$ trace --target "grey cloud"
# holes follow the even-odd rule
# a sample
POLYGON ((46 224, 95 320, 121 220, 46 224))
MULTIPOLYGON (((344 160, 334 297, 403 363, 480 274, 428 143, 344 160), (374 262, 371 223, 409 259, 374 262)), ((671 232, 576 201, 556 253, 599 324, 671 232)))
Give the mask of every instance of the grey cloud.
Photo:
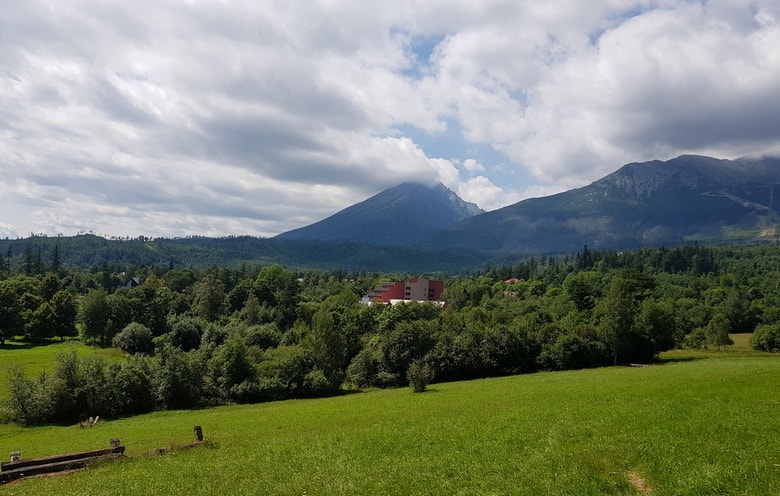
MULTIPOLYGON (((25 209, 8 207, 20 219, 0 219, 22 232, 78 226, 103 232, 116 228, 159 234, 252 232, 271 234, 312 222, 403 180, 440 180, 496 207, 498 191, 504 202, 518 199, 519 192, 579 186, 628 162, 688 151, 735 153, 779 148, 780 109, 774 96, 780 79, 776 50, 780 40, 776 2, 677 2, 673 0, 516 2, 508 0, 304 3, 288 2, 205 3, 140 0, 122 4, 84 0, 48 3, 30 0, 7 6, 0 17, 0 173, 0 190, 23 189, 4 201, 29 202, 25 209), (502 171, 489 162, 476 180, 460 177, 452 163, 437 160, 414 142, 415 131, 436 137, 450 121, 456 123, 462 151, 474 144, 503 152, 502 171), (527 178, 516 184, 493 184, 514 177, 527 178), (418 40, 432 40, 419 57, 418 40), (527 184, 528 173, 545 184, 527 184), (666 62, 670 71, 652 69, 666 62)), ((436 154, 460 161, 479 158, 445 151, 436 154)))

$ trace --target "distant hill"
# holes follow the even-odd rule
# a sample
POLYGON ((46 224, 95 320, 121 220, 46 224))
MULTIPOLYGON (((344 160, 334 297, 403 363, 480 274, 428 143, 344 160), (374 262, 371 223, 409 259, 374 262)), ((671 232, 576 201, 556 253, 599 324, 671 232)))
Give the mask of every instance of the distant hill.
POLYGON ((779 223, 777 208, 780 203, 780 158, 722 160, 700 156, 684 155, 666 162, 658 161, 627 164, 617 171, 585 187, 546 197, 525 200, 498 210, 482 214, 428 234, 422 241, 421 246, 533 253, 569 253, 580 249, 585 245, 599 249, 629 249, 649 245, 677 245, 687 242, 729 242, 774 239, 779 223))
POLYGON ((278 264, 297 269, 313 268, 327 270, 341 270, 375 272, 404 272, 420 274, 436 272, 459 272, 479 267, 488 261, 489 255, 468 250, 438 250, 391 246, 377 246, 360 243, 282 240, 244 236, 215 238, 195 237, 170 239, 162 238, 108 239, 90 234, 65 237, 50 237, 38 236, 22 239, 0 239, 0 274, 4 263, 14 272, 22 272, 28 256, 33 273, 44 272, 51 269, 56 254, 63 267, 93 267, 110 266, 108 270, 118 272, 126 265, 150 267, 196 268, 219 267, 233 267, 278 264))
POLYGON ((319 222, 278 235, 275 239, 284 240, 313 240, 335 242, 354 242, 378 245, 408 246, 418 243, 423 236, 432 230, 447 227, 457 222, 483 212, 477 205, 463 201, 459 196, 440 183, 432 187, 411 183, 406 183, 381 192, 364 201, 349 207, 319 222))

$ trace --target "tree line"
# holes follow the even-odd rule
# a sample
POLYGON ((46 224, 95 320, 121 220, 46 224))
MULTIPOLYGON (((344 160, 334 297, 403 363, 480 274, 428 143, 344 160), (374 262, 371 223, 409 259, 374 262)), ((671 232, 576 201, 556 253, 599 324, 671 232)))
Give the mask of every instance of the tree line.
POLYGON ((780 250, 775 246, 715 248, 696 246, 671 249, 648 249, 624 253, 584 250, 572 256, 530 258, 465 274, 445 275, 447 306, 412 302, 396 306, 362 304, 359 299, 381 281, 401 279, 407 275, 290 270, 278 265, 197 270, 166 267, 122 267, 121 273, 104 266, 85 270, 63 267, 39 276, 0 269, 0 339, 23 339, 36 342, 76 337, 93 346, 114 346, 126 352, 126 360, 110 363, 98 357, 59 356, 53 372, 31 380, 18 370, 9 372, 10 401, 8 419, 28 424, 72 421, 85 412, 108 418, 154 410, 332 395, 350 388, 411 386, 422 391, 430 381, 449 381, 549 370, 559 370, 654 361, 660 352, 677 347, 721 347, 730 343, 729 333, 754 332, 754 347, 768 351, 780 350, 780 289, 777 285, 780 250))

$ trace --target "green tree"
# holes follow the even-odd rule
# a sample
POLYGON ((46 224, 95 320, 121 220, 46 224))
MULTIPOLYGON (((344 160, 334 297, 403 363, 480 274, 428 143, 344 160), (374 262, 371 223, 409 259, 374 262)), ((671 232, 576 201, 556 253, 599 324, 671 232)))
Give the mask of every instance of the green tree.
POLYGON ((733 342, 729 336, 729 332, 732 327, 732 325, 728 318, 724 314, 716 313, 709 322, 704 329, 706 337, 707 344, 715 346, 719 349, 723 346, 733 345, 733 342))
POLYGON ((62 289, 60 282, 58 278, 55 274, 50 272, 44 275, 41 279, 39 286, 39 295, 45 300, 50 300, 54 295, 58 291, 62 289))
POLYGON ((614 276, 604 298, 599 301, 598 307, 598 313, 600 317, 599 327, 602 339, 608 347, 612 356, 614 364, 637 361, 645 361, 654 355, 652 344, 634 325, 635 320, 641 309, 641 303, 649 296, 651 291, 655 286, 654 280, 648 275, 633 271, 625 271, 614 276))
POLYGON ((60 247, 59 243, 55 243, 52 254, 51 261, 51 270, 55 275, 59 276, 62 268, 60 253, 60 247))
POLYGON ((236 400, 237 394, 236 387, 246 381, 253 381, 256 377, 256 372, 248 357, 246 342, 239 336, 233 334, 225 343, 218 347, 209 363, 213 381, 218 385, 224 397, 236 400))
POLYGON ((22 334, 24 330, 24 322, 22 316, 22 307, 20 303, 19 298, 12 286, 5 281, 0 281, 0 345, 4 344, 6 339, 10 339, 14 336, 22 334))
POLYGON ((34 310, 27 310, 23 313, 25 322, 24 327, 26 341, 40 342, 54 337, 56 330, 54 309, 51 304, 47 302, 43 302, 34 310))
POLYGON ((169 326, 171 330, 168 334, 171 344, 179 348, 184 351, 194 350, 200 348, 201 338, 208 324, 206 320, 196 317, 174 316, 176 317, 169 317, 169 326))
POLYGON ((298 304, 300 300, 300 286, 295 275, 291 272, 278 265, 272 265, 261 270, 256 278, 253 291, 261 303, 269 303, 274 309, 274 321, 283 332, 291 328, 298 317, 298 304))
POLYGON ((221 280, 210 274, 195 285, 192 308, 194 313, 198 316, 208 321, 216 321, 222 314, 225 307, 225 285, 221 280))
POLYGON ((347 372, 347 380, 352 384, 358 387, 370 387, 379 385, 379 378, 381 359, 381 353, 370 345, 363 349, 353 358, 348 367, 347 372))
POLYGON ((86 339, 105 347, 110 342, 109 321, 111 317, 112 309, 108 302, 105 291, 101 289, 96 289, 90 291, 83 299, 78 314, 78 320, 83 326, 83 332, 86 339))
POLYGON ((316 366, 321 370, 333 389, 338 388, 343 380, 347 357, 346 340, 343 331, 336 326, 336 321, 331 313, 325 309, 321 309, 312 317, 312 327, 310 337, 310 341, 316 366))
POLYGON ((113 382, 118 390, 118 400, 123 414, 139 414, 149 412, 154 409, 156 400, 154 378, 159 375, 157 371, 159 364, 150 357, 143 355, 132 355, 121 363, 119 370, 115 370, 113 382))
POLYGON ((52 314, 53 335, 60 337, 62 342, 65 337, 78 335, 75 325, 78 311, 73 295, 65 290, 59 290, 51 298, 50 303, 52 314))
POLYGON ((134 322, 129 324, 120 332, 113 337, 112 346, 120 349, 129 354, 135 354, 139 353, 151 355, 154 349, 153 335, 150 329, 142 324, 134 322))
POLYGON ((597 272, 577 272, 566 277, 563 283, 563 289, 566 294, 575 304, 580 311, 589 310, 593 308, 597 300, 601 295, 601 274, 597 272))
POLYGON ((270 396, 274 399, 305 396, 304 384, 306 377, 314 368, 314 362, 311 351, 300 346, 282 346, 267 350, 263 355, 262 360, 258 366, 258 372, 261 379, 270 386, 266 386, 274 389, 266 397, 270 396))
POLYGON ((409 366, 416 360, 422 359, 432 349, 436 342, 435 337, 437 330, 437 321, 417 320, 415 321, 398 323, 394 329, 384 337, 382 349, 383 353, 383 366, 389 372, 396 375, 400 378, 404 378, 409 366))
POLYGON ((759 323, 759 315, 758 306, 754 303, 754 299, 750 297, 748 293, 736 289, 729 292, 720 310, 730 323, 730 327, 729 332, 738 333, 748 333, 753 332, 755 328, 759 323))
POLYGON ((203 379, 205 370, 204 364, 196 352, 184 352, 172 346, 168 346, 158 351, 159 366, 155 370, 157 375, 154 379, 156 400, 160 407, 166 409, 183 409, 195 407, 200 404, 204 387, 203 379))

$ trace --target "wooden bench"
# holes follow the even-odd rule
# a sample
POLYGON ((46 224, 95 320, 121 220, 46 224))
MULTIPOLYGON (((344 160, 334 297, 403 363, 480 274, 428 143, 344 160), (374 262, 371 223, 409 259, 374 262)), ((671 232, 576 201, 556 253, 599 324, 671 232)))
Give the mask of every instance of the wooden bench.
POLYGON ((88 464, 96 461, 124 456, 125 447, 120 445, 118 439, 112 439, 112 447, 103 449, 28 459, 21 459, 0 463, 0 484, 4 484, 20 478, 36 475, 51 473, 83 468, 88 464))

